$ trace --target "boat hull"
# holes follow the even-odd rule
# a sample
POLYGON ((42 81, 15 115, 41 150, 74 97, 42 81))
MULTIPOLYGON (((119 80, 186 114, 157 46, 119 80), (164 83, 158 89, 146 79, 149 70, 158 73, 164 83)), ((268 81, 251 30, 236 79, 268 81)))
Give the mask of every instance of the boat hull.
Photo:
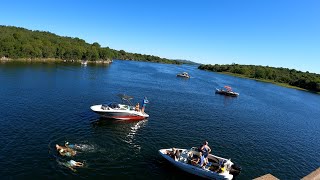
POLYGON ((102 117, 109 119, 124 120, 142 120, 148 118, 149 116, 148 114, 128 109, 118 109, 120 110, 112 109, 104 109, 102 105, 93 105, 95 106, 91 106, 91 110, 98 114, 102 117))
POLYGON ((228 96, 236 97, 239 96, 239 93, 234 92, 230 92, 222 90, 217 89, 215 92, 217 93, 215 94, 220 94, 228 96))
POLYGON ((189 76, 181 75, 178 74, 177 77, 188 78, 189 78, 189 76))

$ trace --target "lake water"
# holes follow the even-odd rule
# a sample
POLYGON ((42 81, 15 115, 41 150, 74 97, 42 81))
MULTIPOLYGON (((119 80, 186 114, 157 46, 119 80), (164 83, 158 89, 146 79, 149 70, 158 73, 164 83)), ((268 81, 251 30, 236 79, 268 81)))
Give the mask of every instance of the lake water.
POLYGON ((320 166, 320 95, 260 82, 199 70, 197 66, 183 65, 174 65, 128 61, 115 61, 109 66, 56 65, 36 64, 0 64, 0 98, 1 102, 0 115, 0 175, 2 179, 60 179, 64 178, 103 179, 182 179, 195 177, 174 167, 158 154, 158 149, 174 147, 188 148, 199 145, 207 139, 215 155, 228 158, 242 167, 242 173, 235 179, 251 179, 269 173, 281 179, 299 179, 307 175, 320 166), (116 95, 121 92, 135 97, 134 102, 140 102, 145 95, 150 101, 145 110, 151 116, 148 120, 128 122, 124 121, 105 121, 89 109, 91 105, 121 100, 116 95), (59 163, 70 159, 59 157, 54 147, 56 143, 61 145, 67 142, 87 145, 86 149, 72 159, 85 162, 86 166, 73 172, 59 163), (215 88, 229 85, 241 95, 235 99, 214 93, 215 88), (188 79, 177 78, 176 74, 187 70, 192 77, 188 79))

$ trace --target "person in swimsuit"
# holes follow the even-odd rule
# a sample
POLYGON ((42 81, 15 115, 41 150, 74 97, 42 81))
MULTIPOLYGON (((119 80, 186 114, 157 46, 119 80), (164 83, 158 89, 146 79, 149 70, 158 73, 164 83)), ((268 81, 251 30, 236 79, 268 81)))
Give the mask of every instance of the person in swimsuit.
POLYGON ((70 156, 68 157, 74 156, 76 155, 76 151, 70 148, 66 147, 60 146, 57 144, 56 143, 56 148, 60 155, 65 156, 70 156))
POLYGON ((200 149, 200 150, 203 154, 206 159, 208 155, 211 151, 211 149, 208 145, 208 141, 205 141, 201 148, 200 149))
POLYGON ((138 102, 135 107, 135 111, 139 111, 138 112, 140 111, 140 106, 138 102))
POLYGON ((66 142, 65 145, 65 147, 73 149, 81 149, 81 146, 77 144, 69 144, 69 142, 66 142))
POLYGON ((65 166, 69 168, 70 169, 75 172, 77 170, 75 168, 79 167, 83 167, 84 165, 84 163, 75 161, 74 160, 70 160, 66 162, 61 163, 63 162, 58 162, 65 166))

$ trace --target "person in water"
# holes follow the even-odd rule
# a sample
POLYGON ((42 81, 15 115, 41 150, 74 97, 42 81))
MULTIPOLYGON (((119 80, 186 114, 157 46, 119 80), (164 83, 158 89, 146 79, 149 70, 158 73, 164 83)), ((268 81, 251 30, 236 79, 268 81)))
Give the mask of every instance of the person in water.
POLYGON ((66 142, 65 145, 65 147, 72 149, 81 149, 81 146, 77 144, 69 144, 69 142, 66 142))
POLYGON ((70 156, 68 157, 74 156, 76 155, 76 151, 70 148, 62 146, 60 146, 57 144, 56 143, 56 148, 60 155, 65 156, 70 156))
POLYGON ((146 106, 146 104, 150 103, 149 102, 147 98, 148 97, 144 97, 143 101, 142 102, 142 107, 141 111, 143 114, 146 106))
POLYGON ((61 164, 67 167, 73 171, 75 172, 77 170, 74 168, 83 167, 84 165, 84 163, 75 161, 73 160, 69 160, 69 161, 62 163, 61 164))

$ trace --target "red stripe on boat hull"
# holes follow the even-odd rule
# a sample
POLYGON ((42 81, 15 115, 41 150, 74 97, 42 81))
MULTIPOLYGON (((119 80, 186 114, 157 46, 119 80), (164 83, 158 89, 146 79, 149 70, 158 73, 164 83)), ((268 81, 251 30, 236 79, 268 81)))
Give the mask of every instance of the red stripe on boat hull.
POLYGON ((109 117, 109 118, 121 120, 141 120, 146 119, 146 117, 140 116, 112 116, 114 117, 109 117))

